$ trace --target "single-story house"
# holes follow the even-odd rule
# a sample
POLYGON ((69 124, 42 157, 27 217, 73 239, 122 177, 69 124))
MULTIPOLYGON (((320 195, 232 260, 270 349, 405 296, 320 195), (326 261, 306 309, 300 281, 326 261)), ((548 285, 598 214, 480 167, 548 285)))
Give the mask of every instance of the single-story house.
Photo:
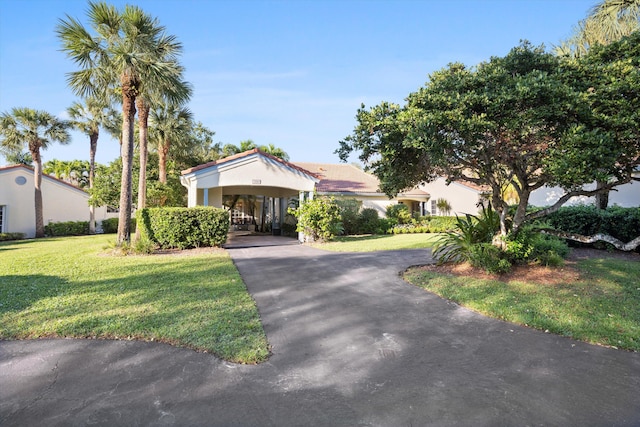
POLYGON ((456 183, 446 186, 444 180, 439 180, 400 194, 391 199, 380 191, 378 178, 352 165, 302 162, 289 162, 258 150, 254 149, 182 171, 181 182, 188 190, 188 206, 230 207, 232 226, 238 229, 251 229, 257 224, 269 223, 274 231, 281 229, 291 199, 306 200, 315 194, 356 199, 361 202, 363 207, 376 209, 383 217, 388 205, 400 203, 407 205, 411 212, 422 214, 444 214, 437 207, 435 201, 441 198, 447 200, 452 209, 446 213, 452 215, 478 212, 478 203, 482 200, 484 193, 479 187, 464 183, 456 183))
MULTIPOLYGON (((26 237, 35 237, 35 217, 34 172, 33 168, 23 165, 0 167, 0 232, 9 232, 24 233, 26 237)), ((46 174, 42 175, 43 218, 45 226, 51 222, 82 221, 89 221, 89 194, 83 190, 73 185, 46 174)), ((98 223, 109 216, 106 207, 96 208, 95 218, 98 223)))

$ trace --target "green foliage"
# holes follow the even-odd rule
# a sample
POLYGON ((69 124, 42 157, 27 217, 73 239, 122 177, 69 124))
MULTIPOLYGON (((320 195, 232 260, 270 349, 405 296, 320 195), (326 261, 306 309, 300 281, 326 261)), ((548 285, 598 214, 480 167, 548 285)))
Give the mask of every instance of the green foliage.
POLYGON ((428 216, 421 218, 418 222, 410 224, 396 225, 389 231, 394 234, 428 233, 441 233, 454 230, 456 223, 456 217, 446 216, 428 216))
POLYGON ((0 241, 21 240, 25 238, 25 234, 23 233, 11 232, 9 233, 0 233, 0 241))
POLYGON ((69 221, 67 222, 51 222, 44 227, 45 231, 45 235, 50 237, 57 236, 66 236, 89 235, 89 221, 69 221))
POLYGON ((329 198, 316 196, 311 200, 307 201, 296 209, 289 209, 289 213, 295 216, 298 220, 297 231, 302 232, 314 241, 318 240, 325 241, 331 240, 335 236, 341 234, 342 230, 341 215, 341 211, 339 206, 333 197, 329 198))
POLYGON ((480 268, 492 274, 501 274, 509 272, 511 268, 511 263, 504 257, 504 253, 497 247, 489 243, 478 243, 470 246, 469 254, 468 256, 470 264, 475 267, 480 268))
POLYGON ((378 211, 372 208, 363 208, 359 213, 357 219, 357 234, 383 234, 382 228, 379 216, 378 211))
POLYGON ((358 230, 358 215, 360 211, 362 203, 354 198, 337 198, 335 201, 340 208, 342 225, 343 225, 343 233, 346 235, 353 235, 360 234, 358 230))
POLYGON ((213 246, 220 246, 226 242, 229 225, 229 215, 226 210, 212 207, 174 208, 147 208, 137 211, 137 218, 141 223, 143 237, 148 239, 163 248, 175 248, 182 249, 213 246))
POLYGON ((387 218, 395 220, 397 224, 401 225, 404 224, 408 224, 412 223, 412 218, 408 208, 406 205, 398 203, 398 204, 389 205, 386 209, 386 216, 387 218))
MULTIPOLYGON (((118 218, 109 218, 102 220, 101 224, 102 228, 104 234, 112 234, 117 233, 118 226, 119 220, 118 218)), ((136 218, 131 218, 131 230, 134 231, 136 230, 136 218)))
POLYGON ((605 210, 599 209, 593 206, 568 206, 562 208, 546 217, 547 221, 551 227, 565 232, 591 236, 598 233, 608 234, 624 242, 629 242, 640 235, 640 207, 630 208, 625 208, 614 206, 605 210))
POLYGON ((505 254, 511 262, 524 264, 529 263, 539 263, 543 265, 554 266, 562 265, 563 259, 569 255, 569 247, 565 242, 556 237, 542 234, 538 231, 536 225, 521 227, 516 234, 510 234, 505 240, 505 254))

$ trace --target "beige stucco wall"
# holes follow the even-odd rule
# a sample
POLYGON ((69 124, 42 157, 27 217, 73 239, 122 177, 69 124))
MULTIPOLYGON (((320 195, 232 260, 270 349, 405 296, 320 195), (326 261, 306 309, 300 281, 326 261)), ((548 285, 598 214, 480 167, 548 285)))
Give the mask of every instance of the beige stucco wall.
MULTIPOLYGON (((431 206, 432 201, 436 201, 442 198, 448 201, 452 208, 450 214, 451 215, 477 214, 479 210, 478 204, 481 199, 481 194, 477 191, 469 187, 459 183, 453 182, 447 186, 445 178, 438 178, 432 182, 418 186, 418 188, 430 194, 430 199, 426 205, 427 212, 432 213, 431 206)), ((442 212, 436 212, 437 215, 442 215, 442 212)))
MULTIPOLYGON (((35 237, 35 227, 34 186, 33 173, 30 169, 22 168, 17 168, 0 171, 0 206, 5 205, 5 221, 3 232, 18 232, 23 233, 28 237, 35 237), (15 182, 17 177, 24 177, 25 182, 22 186, 15 182)), ((72 187, 45 176, 42 180, 43 208, 43 218, 45 226, 50 222, 77 221, 89 221, 88 194, 81 190, 72 187)), ((113 215, 107 213, 104 207, 96 208, 96 222, 113 215)))

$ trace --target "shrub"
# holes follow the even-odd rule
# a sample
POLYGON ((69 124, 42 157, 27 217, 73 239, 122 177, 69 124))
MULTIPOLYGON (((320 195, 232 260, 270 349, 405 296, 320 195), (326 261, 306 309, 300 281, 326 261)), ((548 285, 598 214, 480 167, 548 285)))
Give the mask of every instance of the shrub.
POLYGON ((337 199, 336 202, 340 208, 341 219, 343 227, 343 234, 348 235, 359 234, 358 227, 358 216, 361 206, 361 202, 352 198, 345 198, 341 199, 337 199))
POLYGON ((380 228, 379 217, 378 213, 375 209, 371 208, 365 208, 360 211, 357 217, 357 234, 376 234, 380 228))
POLYGON ((640 208, 624 208, 616 206, 611 207, 605 210, 598 209, 593 206, 569 206, 560 208, 559 210, 549 215, 545 218, 549 223, 551 227, 570 233, 574 233, 589 236, 599 233, 608 234, 624 242, 628 242, 640 235, 640 208))
POLYGON ((472 266, 483 269, 487 272, 495 274, 502 274, 508 272, 511 268, 511 264, 508 260, 504 258, 504 253, 497 247, 489 243, 479 243, 477 244, 471 245, 469 253, 469 261, 472 266))
POLYGON ((336 235, 341 234, 343 229, 341 221, 340 208, 333 197, 329 198, 321 197, 317 197, 304 203, 296 209, 289 209, 289 213, 295 216, 298 220, 297 231, 302 232, 314 240, 321 240, 325 241, 330 240, 336 235))
POLYGON ((396 225, 392 227, 390 232, 394 234, 421 233, 441 233, 454 230, 456 223, 456 217, 427 216, 422 218, 418 224, 408 224, 396 225))
POLYGON ((407 206, 403 204, 393 204, 386 207, 386 217, 390 219, 394 219, 397 224, 408 224, 412 222, 412 217, 409 211, 407 206))
MULTIPOLYGON (((110 218, 102 220, 101 225, 104 234, 110 234, 117 233, 118 226, 119 222, 119 218, 110 218)), ((132 216, 131 221, 131 231, 135 233, 136 227, 136 218, 132 216)))
POLYGON ((511 234, 506 238, 505 253, 511 262, 516 263, 525 263, 538 262, 544 265, 550 265, 557 266, 562 264, 563 260, 569 254, 569 247, 565 242, 556 237, 542 234, 537 231, 535 225, 528 225, 521 228, 516 235, 511 234))
POLYGON ((67 222, 51 222, 44 227, 45 235, 52 237, 55 236, 62 236, 85 235, 89 234, 89 221, 69 221, 67 222))
POLYGON ((229 225, 229 213, 223 209, 208 207, 178 208, 173 207, 169 208, 147 208, 137 211, 137 217, 140 223, 143 239, 146 238, 163 248, 175 248, 182 249, 212 246, 220 246, 226 242, 229 225))
POLYGON ((25 233, 11 232, 9 233, 0 233, 0 241, 21 240, 25 238, 25 233))

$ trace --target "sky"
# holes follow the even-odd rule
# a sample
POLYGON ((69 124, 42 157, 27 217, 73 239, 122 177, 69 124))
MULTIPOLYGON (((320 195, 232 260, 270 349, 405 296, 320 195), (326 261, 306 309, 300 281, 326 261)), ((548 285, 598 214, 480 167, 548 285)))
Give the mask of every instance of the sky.
MULTIPOLYGON (((194 92, 188 105, 196 119, 215 132, 214 142, 237 144, 249 138, 259 145, 273 144, 285 150, 293 161, 337 163, 339 141, 351 133, 356 125, 355 114, 362 103, 370 107, 386 101, 402 104, 407 96, 425 84, 431 73, 457 61, 472 66, 496 56, 504 56, 523 39, 550 49, 569 36, 575 26, 598 0, 295 0, 281 1, 163 0, 107 1, 120 9, 126 4, 135 4, 154 17, 183 44, 182 65, 186 68, 185 77, 193 86, 194 92)), ((77 98, 66 84, 66 74, 78 69, 61 49, 55 30, 59 20, 71 16, 88 26, 86 1, 66 0, 0 0, 0 112, 8 112, 15 107, 26 107, 46 111, 66 119, 66 110, 77 98)), ((74 131, 70 145, 54 145, 42 153, 43 160, 89 160, 89 142, 87 136, 74 131)), ((97 162, 107 164, 119 156, 119 144, 104 133, 98 143, 97 162)), ((0 155, 0 166, 7 163, 0 155)))

